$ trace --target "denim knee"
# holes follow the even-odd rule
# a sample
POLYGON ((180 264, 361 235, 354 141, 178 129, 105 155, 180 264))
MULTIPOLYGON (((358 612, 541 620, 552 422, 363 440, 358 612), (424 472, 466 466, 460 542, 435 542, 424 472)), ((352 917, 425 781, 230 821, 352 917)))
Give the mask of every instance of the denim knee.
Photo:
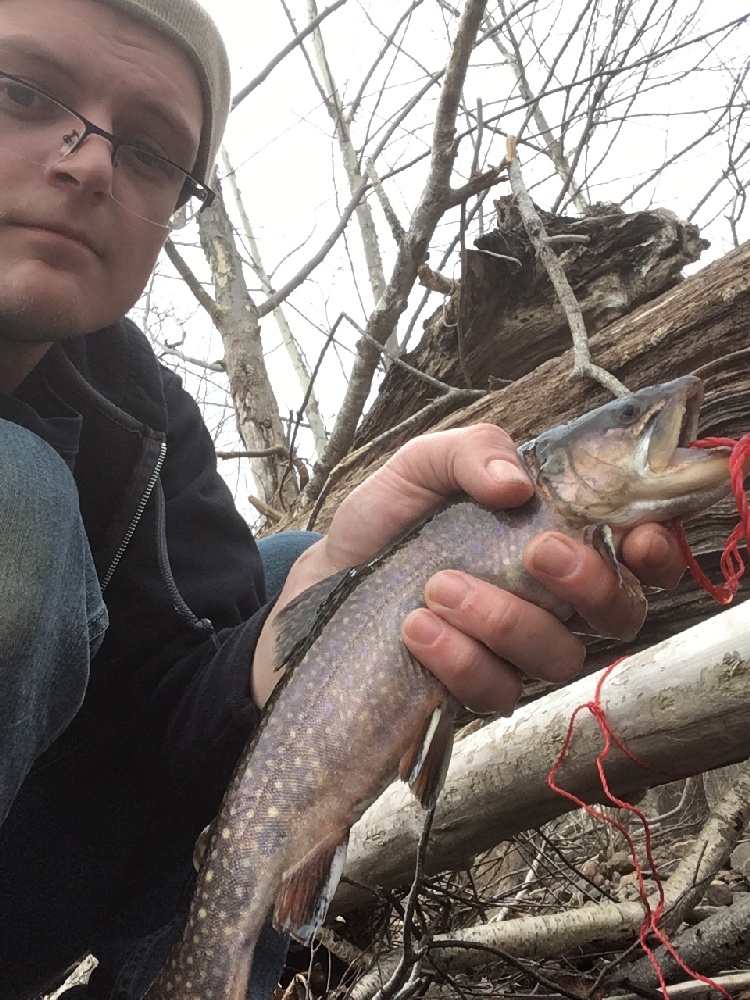
POLYGON ((323 536, 319 532, 296 530, 279 532, 260 539, 257 543, 264 569, 267 596, 269 600, 275 599, 281 591, 291 566, 302 553, 323 536))
POLYGON ((81 532, 77 490, 71 473, 57 453, 38 436, 16 425, 0 420, 0 453, 3 457, 0 473, 0 592, 4 596, 0 614, 0 644, 13 637, 16 641, 35 630, 45 610, 50 581, 59 573, 61 552, 77 542, 81 532))
POLYGON ((88 684, 90 659, 101 640, 108 621, 79 509, 78 494, 72 474, 59 455, 35 434, 0 419, 0 679, 0 824, 34 761, 68 725, 81 706, 88 684))

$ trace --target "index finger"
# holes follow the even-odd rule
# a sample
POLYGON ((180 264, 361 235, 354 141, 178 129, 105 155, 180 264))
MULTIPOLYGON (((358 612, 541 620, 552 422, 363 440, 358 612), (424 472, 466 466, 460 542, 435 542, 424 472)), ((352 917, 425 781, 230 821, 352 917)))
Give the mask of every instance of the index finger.
POLYGON ((515 506, 529 499, 533 493, 533 487, 518 456, 515 443, 507 433, 495 425, 481 424, 429 434, 414 439, 397 451, 392 458, 347 496, 337 511, 331 524, 327 540, 330 555, 341 568, 366 561, 417 521, 433 512, 449 497, 464 492, 480 503, 492 507, 515 506))

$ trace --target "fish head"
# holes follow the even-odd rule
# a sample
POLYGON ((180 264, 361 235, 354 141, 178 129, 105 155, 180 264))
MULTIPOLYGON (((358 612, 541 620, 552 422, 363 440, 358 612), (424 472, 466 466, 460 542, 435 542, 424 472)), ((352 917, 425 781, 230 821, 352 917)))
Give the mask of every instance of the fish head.
POLYGON ((667 383, 651 386, 612 401, 568 423, 540 435, 519 450, 538 491, 570 521, 575 523, 598 522, 625 529, 647 521, 666 521, 676 517, 690 517, 709 507, 730 492, 729 447, 698 449, 688 447, 696 439, 703 394, 702 380, 694 376, 685 376, 667 383))

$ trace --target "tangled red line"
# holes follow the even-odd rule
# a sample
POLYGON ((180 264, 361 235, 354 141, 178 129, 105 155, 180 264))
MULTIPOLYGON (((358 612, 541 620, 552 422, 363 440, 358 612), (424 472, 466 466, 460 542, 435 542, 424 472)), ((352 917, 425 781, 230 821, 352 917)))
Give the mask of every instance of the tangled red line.
MULTIPOLYGON (((618 659, 602 673, 597 683, 593 700, 578 706, 572 714, 562 748, 548 775, 547 783, 551 790, 565 797, 589 814, 617 829, 627 842, 635 869, 639 894, 645 912, 639 935, 640 945, 649 958, 657 976, 662 994, 668 999, 668 988, 658 960, 649 942, 651 935, 660 942, 686 975, 711 987, 730 1000, 731 995, 718 984, 687 966, 659 926, 666 905, 663 887, 654 862, 651 831, 646 817, 638 808, 614 795, 610 790, 604 767, 613 743, 632 761, 643 768, 654 770, 635 756, 612 730, 601 705, 601 694, 604 683, 622 659, 618 659), (602 736, 603 748, 595 760, 600 782, 608 801, 636 816, 644 832, 645 852, 651 875, 657 888, 657 904, 653 907, 647 895, 642 869, 632 837, 622 825, 557 784, 557 773, 567 755, 572 738, 576 718, 581 711, 589 711, 595 718, 602 736)), ((728 447, 732 449, 729 464, 732 487, 740 517, 739 523, 729 536, 720 560, 720 567, 725 582, 722 586, 713 584, 699 566, 689 547, 682 525, 676 521, 673 527, 689 570, 698 583, 720 603, 729 604, 735 596, 746 567, 739 550, 739 542, 744 536, 747 543, 750 539, 750 508, 744 490, 744 466, 750 455, 750 433, 737 440, 726 438, 709 438, 694 442, 693 447, 728 447)))

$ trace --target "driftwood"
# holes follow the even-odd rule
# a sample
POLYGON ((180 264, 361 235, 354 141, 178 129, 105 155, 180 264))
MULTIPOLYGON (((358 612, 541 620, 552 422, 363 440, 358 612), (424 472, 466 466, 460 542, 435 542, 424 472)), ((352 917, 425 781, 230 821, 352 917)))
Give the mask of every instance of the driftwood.
MULTIPOLYGON (((476 974, 484 968, 497 963, 499 948, 501 955, 538 961, 576 951, 594 943, 621 944, 635 940, 644 919, 644 908, 641 902, 601 899, 570 911, 517 917, 504 921, 490 920, 453 933, 434 935, 428 953, 431 964, 445 971, 476 974)), ((706 882, 719 870, 744 830, 750 815, 750 772, 746 764, 737 788, 729 790, 709 816, 689 850, 663 885, 664 897, 664 915, 659 925, 661 930, 671 937, 702 896, 706 882)), ((701 925, 672 939, 676 945, 684 939, 692 951, 691 963, 706 974, 731 964, 731 955, 740 954, 746 940, 741 926, 747 917, 748 903, 741 897, 737 905, 704 921, 701 925), (709 954, 699 930, 708 924, 715 954, 709 954)), ((355 985, 350 994, 352 1000, 368 1000, 399 963, 400 953, 396 950, 378 956, 375 967, 355 985)), ((648 959, 640 959, 620 971, 616 969, 606 977, 607 988, 631 985, 641 991, 655 988, 654 971, 648 959)), ((659 948, 660 960, 669 979, 676 978, 667 958, 666 964, 659 948)), ((659 902, 658 892, 648 899, 654 910, 659 902)))
MULTIPOLYGON (((698 926, 687 929, 673 939, 672 944, 683 962, 706 977, 733 967, 748 957, 750 932, 750 893, 741 893, 735 902, 703 920, 698 926)), ((659 983, 651 961, 645 957, 623 970, 621 974, 609 981, 608 986, 623 986, 641 991, 658 989, 659 983)), ((685 976, 683 970, 662 945, 655 953, 665 979, 669 983, 685 976)))
MULTIPOLYGON (((610 725, 635 756, 654 770, 637 768, 621 751, 614 749, 606 768, 614 793, 627 796, 646 788, 736 761, 750 755, 747 719, 750 706, 750 604, 732 609, 618 665, 603 687, 602 706, 610 725)), ((596 678, 582 679, 516 711, 512 718, 497 720, 457 743, 435 816, 426 864, 427 873, 469 867, 475 856, 522 831, 539 826, 571 809, 570 802, 547 788, 546 777, 561 748, 570 717, 577 706, 593 700, 596 678)), ((389 888, 409 882, 424 815, 406 786, 396 783, 371 807, 352 831, 345 873, 359 884, 340 884, 331 912, 345 912, 366 902, 368 895, 359 882, 389 888)), ((603 800, 594 759, 602 746, 595 719, 586 711, 579 716, 570 753, 559 772, 558 783, 589 803, 603 800)))
MULTIPOLYGON (((475 241, 478 250, 468 251, 460 284, 444 307, 429 320, 419 346, 403 358, 407 363, 453 387, 488 389, 496 380, 516 380, 570 347, 570 331, 550 281, 536 257, 511 198, 498 200, 498 229, 475 241), (465 362, 462 371, 459 346, 465 362)), ((590 336, 679 283, 683 267, 697 260, 707 244, 699 238, 698 228, 681 223, 671 212, 657 211, 626 215, 617 209, 584 218, 558 218, 539 212, 552 239, 583 239, 579 242, 554 246, 580 307, 590 336)), ((358 432, 354 447, 359 447, 428 404, 436 395, 434 389, 396 366, 391 366, 376 400, 358 432)))
MULTIPOLYGON (((591 337, 593 359, 634 389, 694 372, 705 376, 708 388, 700 432, 738 435, 748 429, 750 421, 747 405, 750 382, 750 242, 591 337)), ((493 391, 441 420, 391 435, 384 441, 375 441, 354 451, 334 471, 331 485, 316 521, 317 530, 324 530, 344 496, 390 457, 393 452, 417 432, 466 425, 486 421, 501 425, 521 443, 547 428, 566 421, 607 400, 607 394, 600 387, 571 377, 573 351, 567 350, 502 389, 493 391)), ((283 526, 304 527, 310 511, 302 511, 283 526)))

